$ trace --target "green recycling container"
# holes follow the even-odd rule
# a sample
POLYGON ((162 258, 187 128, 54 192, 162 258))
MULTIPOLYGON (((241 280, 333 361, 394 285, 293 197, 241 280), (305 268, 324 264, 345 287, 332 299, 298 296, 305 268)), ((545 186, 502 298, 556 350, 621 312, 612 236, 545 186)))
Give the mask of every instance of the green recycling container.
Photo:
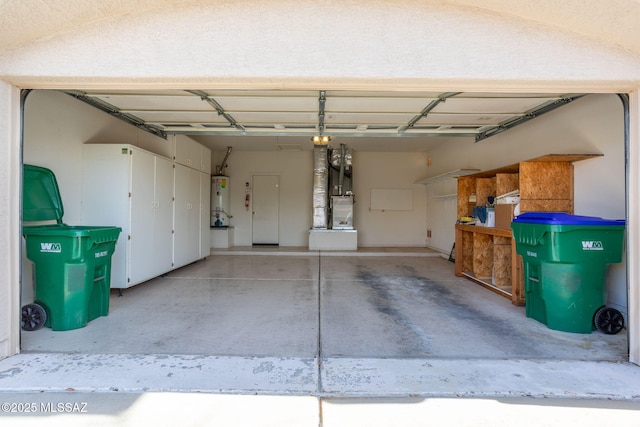
POLYGON ((121 228, 108 226, 70 226, 61 222, 64 212, 55 174, 49 169, 30 165, 24 165, 23 173, 23 234, 25 238, 27 258, 34 262, 34 287, 35 303, 43 307, 46 313, 45 326, 61 331, 84 327, 90 321, 98 317, 108 315, 111 267, 111 260, 121 228), (55 220, 56 224, 42 222, 55 220), (30 223, 35 225, 24 225, 30 223))
POLYGON ((550 329, 578 333, 591 333, 594 329, 594 315, 607 301, 605 278, 608 264, 622 262, 622 256, 625 224, 625 220, 610 220, 594 217, 579 216, 553 212, 531 212, 520 215, 514 219, 511 225, 516 245, 516 252, 523 257, 523 269, 525 292, 526 315, 547 325, 550 329))

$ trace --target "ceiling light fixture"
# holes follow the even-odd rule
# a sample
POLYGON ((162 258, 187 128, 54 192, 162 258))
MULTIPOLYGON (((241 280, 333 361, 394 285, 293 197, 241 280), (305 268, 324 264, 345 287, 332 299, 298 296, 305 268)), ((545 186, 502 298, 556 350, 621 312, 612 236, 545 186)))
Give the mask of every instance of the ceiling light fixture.
POLYGON ((315 136, 314 136, 310 139, 313 141, 314 145, 328 145, 331 139, 331 137, 327 136, 317 135, 315 136))

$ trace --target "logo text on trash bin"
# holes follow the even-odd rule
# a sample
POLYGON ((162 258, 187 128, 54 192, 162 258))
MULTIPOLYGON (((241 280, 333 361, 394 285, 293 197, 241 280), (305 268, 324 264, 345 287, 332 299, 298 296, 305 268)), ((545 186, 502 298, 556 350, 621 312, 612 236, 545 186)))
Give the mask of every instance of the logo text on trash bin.
POLYGON ((42 242, 40 243, 41 249, 40 253, 41 252, 56 253, 60 253, 62 252, 62 248, 60 243, 46 243, 42 242))
POLYGON ((604 249, 603 245, 601 241, 582 241, 582 249, 588 251, 603 251, 604 249))
POLYGON ((108 251, 103 251, 99 252, 96 252, 95 254, 95 258, 98 258, 103 257, 108 255, 108 251))

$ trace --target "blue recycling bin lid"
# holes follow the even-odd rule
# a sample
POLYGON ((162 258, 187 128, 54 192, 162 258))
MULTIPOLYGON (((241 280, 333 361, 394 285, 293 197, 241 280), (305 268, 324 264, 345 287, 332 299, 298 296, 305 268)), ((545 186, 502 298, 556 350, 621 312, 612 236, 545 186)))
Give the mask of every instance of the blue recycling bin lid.
POLYGON ((573 215, 561 212, 528 212, 517 216, 513 220, 513 222, 520 223, 552 225, 564 225, 587 226, 625 226, 625 220, 615 220, 605 219, 597 217, 573 215))

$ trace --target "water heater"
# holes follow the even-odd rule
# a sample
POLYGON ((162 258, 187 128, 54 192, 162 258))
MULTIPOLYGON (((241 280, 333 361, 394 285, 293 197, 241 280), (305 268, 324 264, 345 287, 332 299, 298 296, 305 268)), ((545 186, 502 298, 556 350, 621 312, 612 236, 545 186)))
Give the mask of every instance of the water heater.
POLYGON ((211 195, 211 227, 227 227, 230 225, 229 220, 229 185, 230 181, 228 176, 212 176, 211 195))

